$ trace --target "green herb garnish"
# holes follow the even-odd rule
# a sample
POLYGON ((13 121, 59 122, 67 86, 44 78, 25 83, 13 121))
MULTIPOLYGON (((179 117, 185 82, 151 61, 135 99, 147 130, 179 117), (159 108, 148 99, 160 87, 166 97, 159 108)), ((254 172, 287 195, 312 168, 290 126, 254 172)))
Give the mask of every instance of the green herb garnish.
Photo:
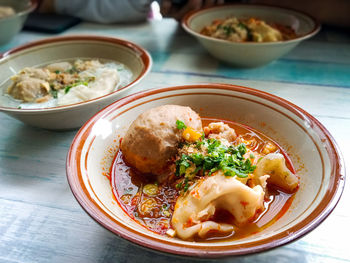
POLYGON ((248 26, 241 22, 238 24, 238 26, 247 31, 247 39, 248 41, 252 41, 253 40, 253 36, 252 31, 248 26))
POLYGON ((67 86, 66 86, 64 90, 65 94, 67 94, 72 87, 73 86, 69 85, 67 86))
MULTIPOLYGON (((188 175, 187 168, 192 167, 190 171, 193 171, 193 166, 195 166, 194 173, 198 173, 209 176, 213 173, 221 169, 226 176, 236 176, 242 178, 246 177, 255 170, 256 166, 252 165, 250 159, 244 159, 244 155, 247 151, 245 144, 240 144, 236 146, 230 146, 228 147, 222 144, 219 140, 213 139, 204 139, 201 143, 207 150, 207 154, 196 153, 188 154, 190 155, 182 154, 180 159, 176 161, 176 177, 185 176, 186 180, 188 175)), ((196 148, 198 145, 198 141, 192 145, 196 148)), ((183 187, 179 184, 179 188, 183 187)))
POLYGON ((230 26, 223 26, 222 28, 227 36, 231 35, 232 33, 236 33, 236 32, 235 28, 234 28, 230 26))
POLYGON ((56 99, 58 96, 58 91, 53 89, 52 88, 51 93, 52 97, 56 99))
POLYGON ((183 190, 184 190, 185 193, 187 191, 189 187, 189 183, 187 182, 186 182, 183 190))
POLYGON ((78 72, 77 68, 73 66, 72 68, 66 71, 67 72, 71 74, 77 73, 78 72))
POLYGON ((74 87, 81 85, 88 86, 88 81, 79 81, 81 80, 78 81, 71 85, 67 85, 64 90, 65 94, 67 94, 73 86, 74 87))
POLYGON ((60 70, 56 70, 55 72, 56 74, 60 74, 61 73, 60 70))
POLYGON ((177 186, 174 186, 178 189, 181 189, 182 185, 182 182, 179 183, 175 185, 177 186))
POLYGON ((181 176, 185 174, 187 168, 190 167, 189 156, 184 154, 183 154, 180 159, 176 161, 176 170, 175 175, 177 176, 181 176))
POLYGON ((181 130, 182 129, 186 129, 187 127, 183 121, 179 120, 176 121, 177 129, 181 130))
POLYGON ((241 22, 239 22, 238 25, 239 27, 245 30, 247 30, 247 26, 241 22))

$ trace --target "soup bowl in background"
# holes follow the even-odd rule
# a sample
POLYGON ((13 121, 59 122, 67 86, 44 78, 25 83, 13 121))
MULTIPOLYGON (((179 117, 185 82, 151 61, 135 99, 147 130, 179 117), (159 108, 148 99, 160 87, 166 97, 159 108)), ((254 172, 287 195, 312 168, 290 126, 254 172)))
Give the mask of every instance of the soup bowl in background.
POLYGON ((68 105, 54 107, 23 109, 9 105, 3 100, 0 105, 0 111, 23 122, 36 127, 57 130, 63 130, 81 127, 90 117, 100 110, 123 96, 127 90, 131 89, 136 85, 147 75, 151 68, 152 60, 148 52, 141 47, 131 42, 116 38, 96 36, 81 35, 77 36, 67 36, 50 38, 29 43, 11 50, 3 54, 0 60, 0 70, 2 73, 0 77, 0 96, 5 96, 6 91, 11 82, 10 77, 26 67, 34 67, 47 65, 53 62, 80 59, 98 59, 112 61, 124 64, 127 69, 131 71, 132 75, 130 83, 106 95, 82 102, 68 105))
POLYGON ((234 66, 243 67, 256 67, 265 65, 283 56, 295 47, 301 42, 315 35, 320 30, 320 26, 318 22, 310 16, 298 11, 273 6, 263 5, 232 4, 230 5, 222 5, 201 9, 188 14, 183 18, 182 23, 183 28, 190 34, 194 36, 200 43, 211 55, 224 62, 234 66), (295 39, 273 42, 233 42, 203 35, 200 32, 204 27, 210 25, 214 20, 221 19, 225 19, 234 16, 239 19, 256 18, 269 22, 291 27, 295 31, 297 35, 295 39))
POLYGON ((13 39, 16 34, 20 32, 29 13, 35 10, 37 5, 37 1, 31 0, 0 0, 0 6, 8 7, 12 7, 16 14, 0 19, 0 45, 6 44, 8 42, 13 39))
POLYGON ((78 132, 71 145, 67 158, 66 170, 69 184, 75 197, 84 210, 94 219, 108 230, 136 244, 158 251, 185 256, 210 258, 249 254, 266 250, 283 245, 303 236, 319 225, 332 211, 338 202, 344 187, 345 173, 343 161, 336 143, 325 127, 304 110, 283 99, 261 91, 245 87, 223 84, 200 84, 151 90, 131 95, 123 98, 102 110, 89 120, 78 132), (300 186, 290 207, 285 214, 275 222, 258 233, 236 240, 222 240, 218 242, 191 242, 160 235, 145 228, 129 217, 114 197, 108 172, 119 148, 119 144, 131 123, 140 114, 151 108, 167 104, 174 104, 189 106, 203 117, 223 119, 247 125, 267 135, 286 150, 300 178, 300 186))

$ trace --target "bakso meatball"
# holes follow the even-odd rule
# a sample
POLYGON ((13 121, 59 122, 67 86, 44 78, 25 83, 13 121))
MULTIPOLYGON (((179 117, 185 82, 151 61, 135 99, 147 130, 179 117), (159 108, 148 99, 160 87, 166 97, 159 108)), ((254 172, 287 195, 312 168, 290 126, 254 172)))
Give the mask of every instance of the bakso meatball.
POLYGON ((19 82, 14 84, 8 88, 8 94, 12 96, 13 98, 26 102, 37 102, 39 103, 45 101, 45 99, 49 99, 45 96, 48 96, 50 90, 49 83, 41 79, 33 78, 29 77, 19 82))
POLYGON ((178 120, 183 121, 185 125, 197 131, 202 132, 202 124, 199 115, 190 108, 176 105, 166 105, 153 108, 141 114, 131 125, 121 143, 121 149, 126 161, 132 166, 136 168, 143 173, 156 175, 161 182, 169 172, 168 162, 177 153, 177 146, 182 139, 182 130, 178 129, 176 122, 178 120))

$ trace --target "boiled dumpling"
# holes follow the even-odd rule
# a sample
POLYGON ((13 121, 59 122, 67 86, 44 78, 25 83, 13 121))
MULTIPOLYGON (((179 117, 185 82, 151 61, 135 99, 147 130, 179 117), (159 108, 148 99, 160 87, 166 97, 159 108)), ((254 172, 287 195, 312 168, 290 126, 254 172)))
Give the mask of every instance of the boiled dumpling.
POLYGON ((56 62, 58 63, 53 63, 48 65, 48 66, 45 67, 52 72, 60 71, 59 72, 61 73, 65 72, 71 69, 72 68, 72 64, 68 62, 56 62))
POLYGON ((281 41, 283 37, 280 31, 272 27, 263 21, 259 20, 250 20, 248 26, 252 31, 252 36, 254 41, 257 42, 270 42, 281 41))
POLYGON ((228 125, 222 122, 212 122, 206 127, 204 129, 205 134, 207 135, 209 139, 213 139, 220 140, 224 139, 229 142, 231 143, 235 140, 237 136, 236 135, 235 130, 228 125))
POLYGON ((258 163, 254 173, 255 178, 257 179, 266 175, 269 175, 267 182, 277 186, 289 192, 293 192, 298 186, 298 177, 290 171, 287 167, 285 163, 285 159, 283 155, 279 153, 270 153, 262 158, 258 163))
POLYGON ((104 95, 113 92, 120 78, 118 73, 116 69, 110 68, 106 68, 102 70, 97 69, 95 73, 97 78, 87 86, 83 84, 75 86, 70 89, 68 93, 61 89, 61 94, 58 99, 57 104, 59 106, 77 103, 93 99, 104 95))
POLYGON ((27 67, 20 71, 19 74, 15 75, 12 77, 10 78, 15 82, 20 81, 29 78, 33 78, 47 81, 53 78, 53 76, 51 72, 47 69, 39 68, 33 68, 27 67))
POLYGON ((242 225, 254 218, 257 212, 264 207, 264 193, 263 188, 259 185, 251 188, 241 182, 234 177, 228 177, 223 174, 221 170, 206 179, 197 183, 186 195, 179 197, 176 203, 174 213, 172 219, 172 225, 176 232, 177 236, 183 239, 189 239, 197 234, 203 238, 209 231, 226 232, 230 232, 234 231, 234 226, 230 224, 226 224, 215 222, 210 220, 217 209, 221 210, 225 210, 232 214, 237 225, 242 225))

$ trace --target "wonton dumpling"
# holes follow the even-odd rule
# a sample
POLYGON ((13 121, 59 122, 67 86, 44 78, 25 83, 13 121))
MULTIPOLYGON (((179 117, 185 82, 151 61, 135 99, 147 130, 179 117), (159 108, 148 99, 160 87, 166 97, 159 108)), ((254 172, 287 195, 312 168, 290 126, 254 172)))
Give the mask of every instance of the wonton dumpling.
POLYGON ((49 80, 53 77, 48 69, 36 68, 27 67, 20 71, 20 73, 10 78, 14 81, 14 82, 23 80, 29 78, 33 78, 43 80, 49 80))
POLYGON ((117 70, 113 69, 105 69, 100 72, 96 72, 97 77, 94 82, 90 82, 88 86, 82 85, 78 85, 71 88, 68 93, 62 92, 63 96, 59 96, 57 104, 59 106, 63 105, 67 105, 81 102, 89 100, 111 93, 115 88, 120 78, 117 70))
POLYGON ((234 129, 232 128, 228 125, 222 122, 212 122, 206 127, 204 129, 205 134, 207 135, 209 139, 214 139, 219 140, 224 139, 231 143, 235 140, 237 136, 234 129))
POLYGON ((298 187, 298 177, 294 174, 287 168, 285 163, 285 159, 283 155, 279 153, 270 153, 262 158, 258 163, 254 173, 255 178, 259 178, 266 175, 269 175, 267 182, 275 185, 287 191, 292 192, 298 187))
POLYGON ((180 239, 188 239, 197 234, 203 238, 210 231, 229 232, 234 230, 234 226, 229 224, 224 224, 211 221, 210 219, 215 213, 216 209, 225 210, 232 214, 237 224, 242 225, 246 223, 255 216, 258 210, 264 208, 264 191, 259 184, 252 189, 235 178, 226 176, 219 170, 215 174, 200 182, 184 196, 179 197, 176 203, 174 213, 172 219, 172 225, 180 239))
POLYGON ((70 70, 72 68, 72 64, 68 62, 56 62, 58 63, 53 63, 48 65, 48 66, 45 67, 52 72, 59 71, 62 73, 63 72, 70 70))
POLYGON ((255 42, 273 42, 280 41, 282 40, 282 36, 281 32, 267 24, 263 21, 259 20, 253 20, 249 22, 248 21, 248 26, 252 31, 253 38, 255 42))

